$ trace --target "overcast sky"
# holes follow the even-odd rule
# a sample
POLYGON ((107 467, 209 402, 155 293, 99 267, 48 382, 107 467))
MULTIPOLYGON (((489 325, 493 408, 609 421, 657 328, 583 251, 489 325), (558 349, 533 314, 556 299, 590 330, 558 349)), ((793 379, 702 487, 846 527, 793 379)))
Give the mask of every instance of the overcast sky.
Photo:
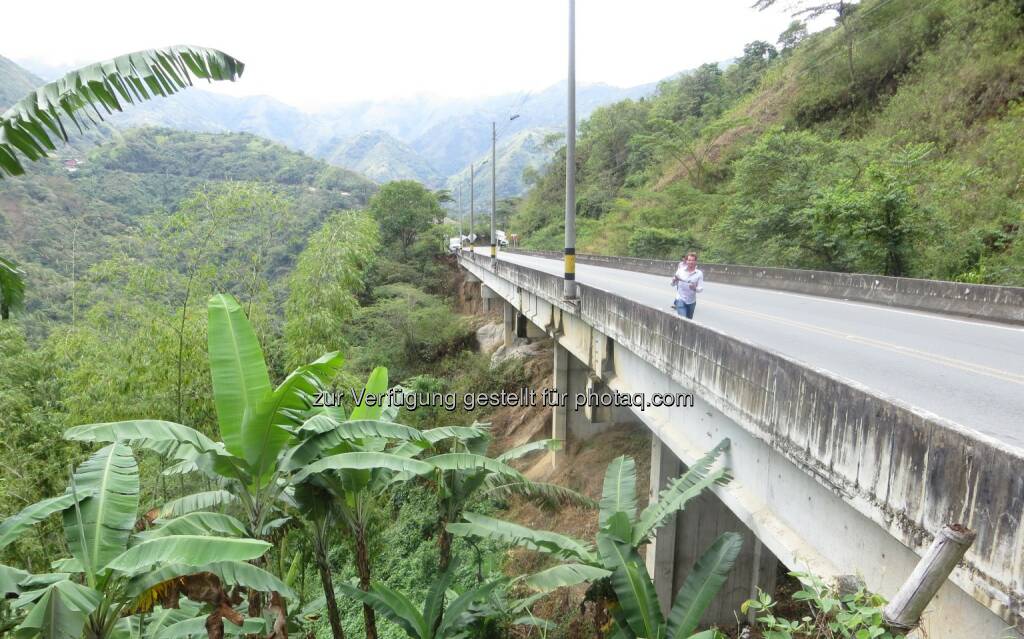
MULTIPOLYGON (((5 29, 0 54, 16 60, 75 66, 135 50, 178 43, 217 47, 245 61, 247 69, 240 83, 219 90, 236 95, 266 94, 308 110, 334 103, 405 97, 422 94, 444 97, 477 97, 544 88, 566 77, 567 0, 363 0, 275 1, 181 0, 151 8, 135 0, 60 1, 56 3, 4 2, 4 21, 10 24, 38 24, 41 28, 5 29)), ((758 39, 774 42, 791 19, 783 8, 760 12, 750 9, 751 0, 577 0, 577 80, 628 86, 654 81, 705 62, 735 58, 747 42, 758 39)))

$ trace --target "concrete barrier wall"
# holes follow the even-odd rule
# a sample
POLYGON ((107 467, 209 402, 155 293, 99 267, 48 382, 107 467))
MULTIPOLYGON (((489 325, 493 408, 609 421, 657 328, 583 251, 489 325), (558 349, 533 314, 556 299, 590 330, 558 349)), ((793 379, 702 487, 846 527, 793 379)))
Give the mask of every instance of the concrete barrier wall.
POLYGON ((1024 629, 1024 454, 987 437, 869 390, 856 383, 807 366, 715 330, 583 284, 578 307, 562 301, 562 281, 558 277, 507 262, 491 263, 487 257, 465 255, 461 256, 578 317, 695 392, 837 494, 908 547, 922 554, 932 539, 932 533, 947 523, 960 522, 977 531, 977 540, 952 578, 962 589, 1023 633, 1024 629))
MULTIPOLYGON (((1013 287, 971 284, 943 281, 807 270, 716 264, 700 264, 708 280, 738 285, 758 287, 935 312, 939 312, 1015 324, 1024 324, 1024 287, 1013 287)), ((576 261, 580 263, 671 277, 676 270, 677 262, 629 257, 577 254, 576 261)), ((505 249, 509 252, 561 260, 561 252, 505 249)))

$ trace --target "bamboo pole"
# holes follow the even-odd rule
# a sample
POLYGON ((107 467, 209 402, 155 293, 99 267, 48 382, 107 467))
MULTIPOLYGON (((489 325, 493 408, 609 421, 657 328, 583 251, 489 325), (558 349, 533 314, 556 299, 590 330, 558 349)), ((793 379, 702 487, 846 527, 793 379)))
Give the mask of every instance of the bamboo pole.
POLYGON ((931 546, 919 562, 907 580, 883 611, 884 622, 893 630, 907 631, 916 627, 924 610, 955 567, 975 540, 976 533, 959 524, 946 525, 936 536, 931 546))

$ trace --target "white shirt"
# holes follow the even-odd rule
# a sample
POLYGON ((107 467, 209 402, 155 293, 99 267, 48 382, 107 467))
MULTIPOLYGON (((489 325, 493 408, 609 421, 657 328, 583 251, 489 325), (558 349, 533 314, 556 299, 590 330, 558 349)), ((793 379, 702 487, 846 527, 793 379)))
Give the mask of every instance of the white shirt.
POLYGON ((686 269, 685 263, 680 263, 675 274, 677 281, 676 285, 677 299, 687 304, 691 304, 696 302, 696 293, 704 291, 703 284, 704 279, 701 269, 696 269, 691 272, 686 269), (695 289, 691 289, 690 284, 696 284, 695 289))

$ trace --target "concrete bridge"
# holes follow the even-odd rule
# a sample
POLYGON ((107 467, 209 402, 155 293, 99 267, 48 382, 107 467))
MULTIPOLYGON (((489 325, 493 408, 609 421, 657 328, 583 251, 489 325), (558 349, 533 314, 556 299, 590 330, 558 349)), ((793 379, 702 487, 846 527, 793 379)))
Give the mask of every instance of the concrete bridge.
MULTIPOLYGON (((563 300, 560 262, 541 254, 504 253, 498 260, 465 251, 457 257, 470 282, 478 282, 485 303, 503 306, 506 337, 546 334, 555 340, 554 368, 557 390, 570 394, 611 392, 682 397, 676 405, 621 408, 553 408, 552 435, 563 439, 584 438, 613 422, 640 421, 653 432, 651 494, 724 437, 731 439, 727 462, 736 479, 681 514, 648 549, 648 564, 663 603, 669 602, 698 554, 723 530, 742 531, 749 540, 717 608, 705 620, 735 624, 734 609, 757 587, 772 589, 778 560, 790 570, 810 571, 824 578, 859 574, 870 589, 891 597, 903 583, 941 526, 959 522, 978 532, 976 542, 929 607, 922 625, 931 639, 1023 637, 1024 622, 1024 451, 1017 443, 1024 427, 1014 405, 1024 401, 1024 332, 1009 324, 1024 323, 1024 289, 737 267, 706 268, 708 290, 725 282, 758 287, 756 295, 821 294, 943 313, 942 317, 895 308, 892 312, 966 324, 941 328, 928 385, 943 383, 954 398, 968 376, 986 376, 991 385, 1016 391, 1003 397, 1006 406, 991 406, 990 392, 981 401, 999 424, 989 435, 935 413, 941 402, 922 409, 891 389, 920 373, 900 374, 899 364, 873 365, 893 384, 879 388, 835 373, 802 356, 803 339, 779 337, 766 328, 764 340, 781 339, 784 348, 764 344, 758 335, 737 337, 700 318, 714 316, 699 303, 697 321, 689 323, 667 308, 672 294, 666 279, 675 264, 625 258, 578 256, 579 300, 563 300), (999 345, 1003 360, 992 365, 948 355, 958 347, 954 329, 978 330, 999 345), (995 318, 1001 324, 948 319, 949 314, 995 318), (642 291, 654 281, 665 291, 656 302, 642 291)), ((936 390, 909 388, 906 394, 930 403, 936 390)), ((928 364, 925 352, 908 346, 908 360, 928 364)), ((873 312, 886 310, 882 305, 855 304, 873 312)), ((815 311, 805 311, 799 320, 812 323, 815 311)), ((894 326, 899 317, 871 321, 894 326)), ((754 326, 772 321, 754 316, 754 326)), ((818 345, 826 354, 839 348, 818 345)), ((875 346, 860 339, 864 351, 875 346)), ((911 328, 905 341, 922 329, 911 328)))

